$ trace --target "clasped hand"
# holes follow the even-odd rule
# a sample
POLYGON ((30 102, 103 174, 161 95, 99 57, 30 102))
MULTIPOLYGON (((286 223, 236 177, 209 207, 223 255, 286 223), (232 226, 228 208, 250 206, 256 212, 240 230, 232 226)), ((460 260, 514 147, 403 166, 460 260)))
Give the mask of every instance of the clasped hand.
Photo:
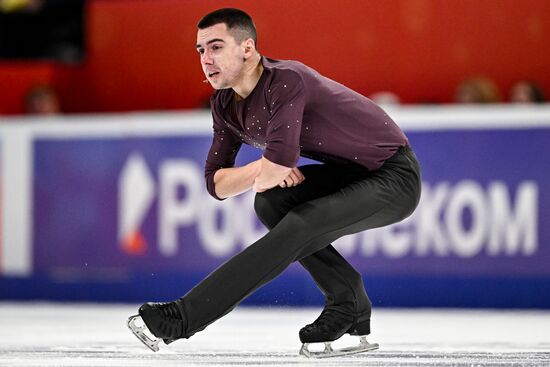
POLYGON ((297 167, 294 167, 286 178, 281 182, 277 185, 283 188, 293 187, 298 185, 302 183, 304 181, 305 177, 297 167))
POLYGON ((302 183, 305 178, 301 171, 297 167, 291 168, 280 165, 270 161, 264 157, 259 160, 251 164, 255 165, 259 165, 259 174, 255 177, 252 189, 256 192, 263 192, 277 186, 284 188, 294 187, 302 183))

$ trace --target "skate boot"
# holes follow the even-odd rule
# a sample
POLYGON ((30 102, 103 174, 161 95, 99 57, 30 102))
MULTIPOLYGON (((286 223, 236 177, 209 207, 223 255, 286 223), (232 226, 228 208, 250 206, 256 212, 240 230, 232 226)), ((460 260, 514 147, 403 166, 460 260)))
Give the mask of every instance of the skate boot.
POLYGON ((141 306, 139 310, 139 315, 132 316, 128 319, 127 324, 133 334, 149 348, 155 352, 159 350, 158 344, 161 340, 168 344, 180 338, 184 337, 184 333, 187 326, 181 301, 166 303, 146 303, 141 306))
POLYGON ((300 339, 303 344, 299 354, 312 358, 323 358, 363 352, 378 349, 378 344, 371 344, 367 342, 366 337, 370 332, 370 313, 365 314, 357 317, 334 310, 325 309, 317 319, 311 324, 307 325, 299 331, 299 335, 300 339), (341 349, 332 349, 332 342, 338 339, 346 333, 360 337, 360 345, 341 349), (308 346, 312 343, 324 343, 325 347, 324 351, 320 352, 309 351, 308 346))

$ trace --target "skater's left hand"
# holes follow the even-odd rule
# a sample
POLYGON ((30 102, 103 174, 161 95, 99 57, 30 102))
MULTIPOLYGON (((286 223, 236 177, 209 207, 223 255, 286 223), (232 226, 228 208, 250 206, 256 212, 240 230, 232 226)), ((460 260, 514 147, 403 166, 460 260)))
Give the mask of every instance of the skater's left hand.
POLYGON ((253 186, 252 188, 255 192, 260 193, 270 189, 278 185, 292 173, 292 168, 280 165, 276 163, 270 161, 266 158, 262 156, 261 160, 261 167, 260 172, 254 180, 253 186))
POLYGON ((283 188, 293 187, 298 185, 302 183, 305 179, 305 178, 301 171, 296 167, 294 167, 286 178, 278 185, 283 188))

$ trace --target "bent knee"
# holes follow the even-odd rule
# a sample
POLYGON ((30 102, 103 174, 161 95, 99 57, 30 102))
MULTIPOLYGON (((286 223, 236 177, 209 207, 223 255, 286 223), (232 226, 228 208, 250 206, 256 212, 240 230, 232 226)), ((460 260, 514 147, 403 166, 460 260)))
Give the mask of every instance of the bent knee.
POLYGON ((285 210, 284 205, 284 200, 279 194, 278 196, 276 190, 272 189, 261 193, 257 193, 254 200, 254 209, 258 217, 266 226, 271 227, 275 225, 286 213, 289 210, 285 210))
POLYGON ((267 212, 271 211, 272 207, 273 199, 271 199, 268 193, 270 191, 266 191, 261 193, 256 193, 254 201, 254 209, 256 213, 259 217, 263 217, 267 212))

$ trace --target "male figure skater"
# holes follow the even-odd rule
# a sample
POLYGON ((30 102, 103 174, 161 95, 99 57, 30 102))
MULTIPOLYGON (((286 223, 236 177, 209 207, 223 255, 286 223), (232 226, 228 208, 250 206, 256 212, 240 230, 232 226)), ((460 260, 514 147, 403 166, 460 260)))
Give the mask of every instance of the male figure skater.
MULTIPOLYGON (((254 206, 259 218, 270 229, 266 235, 219 267, 180 299, 169 303, 146 303, 139 310, 139 315, 129 319, 129 327, 137 317, 141 317, 149 331, 159 339, 148 347, 156 349, 160 338, 168 343, 180 338, 188 338, 230 311, 248 295, 280 274, 294 261, 299 261, 311 275, 326 298, 325 307, 317 320, 299 330, 299 338, 305 345, 301 353, 308 355, 307 343, 334 341, 346 333, 362 336, 370 333, 371 303, 365 291, 360 274, 331 246, 331 242, 345 235, 398 222, 411 214, 417 206, 421 189, 419 165, 405 135, 384 111, 368 99, 297 61, 278 61, 261 56, 256 47, 256 30, 251 18, 239 9, 220 9, 205 16, 198 24, 197 49, 206 79, 216 91, 211 99, 213 122, 213 141, 206 161, 205 174, 207 190, 215 198, 221 200, 252 189, 257 193, 254 206), (263 149, 263 158, 240 167, 233 166, 242 142, 263 149), (299 156, 312 158, 324 163, 296 167, 299 156)), ((351 352, 376 348, 365 344, 351 352)), ((142 330, 134 328, 134 333, 144 341, 142 330)))

